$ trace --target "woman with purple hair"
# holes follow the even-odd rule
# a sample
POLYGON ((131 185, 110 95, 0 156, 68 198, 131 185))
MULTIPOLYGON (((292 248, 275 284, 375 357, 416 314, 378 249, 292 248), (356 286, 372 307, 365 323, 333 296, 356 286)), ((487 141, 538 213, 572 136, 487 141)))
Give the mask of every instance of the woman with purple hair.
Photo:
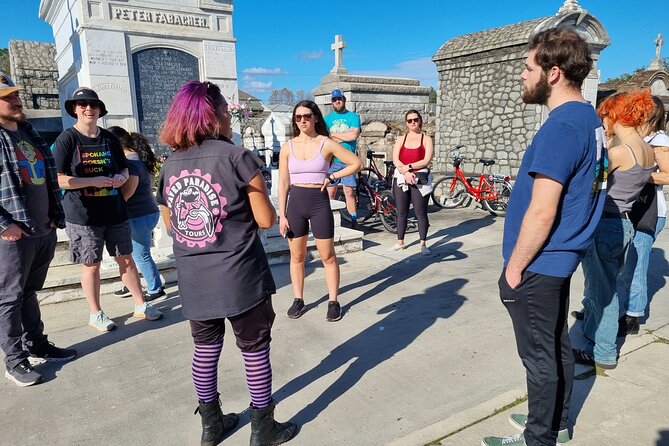
POLYGON ((218 361, 223 347, 225 318, 229 320, 243 357, 250 396, 251 446, 278 445, 291 439, 297 430, 294 423, 279 423, 274 420, 274 404, 272 398, 272 371, 270 361, 271 330, 275 315, 271 300, 276 288, 258 233, 258 228, 270 228, 276 221, 276 213, 269 199, 260 169, 262 162, 252 152, 231 143, 231 118, 227 103, 218 86, 209 82, 190 81, 179 90, 168 110, 160 137, 161 141, 175 150, 161 168, 157 198, 166 226, 172 235, 183 314, 189 320, 195 348, 192 364, 192 376, 199 402, 197 412, 201 414, 203 428, 201 446, 217 445, 238 423, 237 413, 225 415, 221 412, 217 381, 218 361))

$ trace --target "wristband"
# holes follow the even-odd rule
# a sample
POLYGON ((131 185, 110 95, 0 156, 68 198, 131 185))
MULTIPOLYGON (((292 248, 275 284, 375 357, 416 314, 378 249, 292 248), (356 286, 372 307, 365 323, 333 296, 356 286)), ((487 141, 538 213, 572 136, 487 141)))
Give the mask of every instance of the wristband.
POLYGON ((414 169, 413 168, 412 164, 408 164, 408 166, 407 166, 409 169, 410 170, 414 169))
POLYGON ((328 176, 328 178, 332 184, 333 183, 338 179, 334 176, 334 173, 330 173, 328 176))

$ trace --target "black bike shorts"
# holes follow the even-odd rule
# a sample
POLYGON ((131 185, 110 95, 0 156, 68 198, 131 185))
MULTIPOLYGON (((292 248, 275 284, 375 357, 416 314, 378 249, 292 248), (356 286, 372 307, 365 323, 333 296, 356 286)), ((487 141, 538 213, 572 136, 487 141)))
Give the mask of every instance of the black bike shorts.
POLYGON ((309 222, 311 222, 311 229, 315 239, 329 239, 334 237, 334 219, 327 190, 320 191, 320 188, 311 188, 295 186, 291 186, 289 192, 286 214, 290 229, 289 237, 299 237, 306 236, 309 231, 309 222))

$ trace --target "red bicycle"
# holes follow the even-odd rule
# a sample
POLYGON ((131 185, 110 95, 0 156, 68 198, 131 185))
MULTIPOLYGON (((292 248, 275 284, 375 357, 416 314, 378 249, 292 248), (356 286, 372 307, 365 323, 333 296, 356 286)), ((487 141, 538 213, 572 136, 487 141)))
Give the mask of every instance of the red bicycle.
MULTIPOLYGON (((491 166, 495 164, 495 159, 478 159, 479 163, 483 164, 483 170, 487 168, 488 172, 481 172, 479 176, 465 177, 461 167, 463 161, 473 161, 474 159, 461 156, 453 156, 453 162, 454 170, 453 175, 446 176, 433 183, 432 199, 435 205, 441 208, 450 209, 469 205, 472 199, 480 202, 483 208, 495 216, 504 216, 507 208, 512 189, 509 176, 491 172, 491 166)), ((458 149, 464 146, 457 146, 454 150, 458 149)))

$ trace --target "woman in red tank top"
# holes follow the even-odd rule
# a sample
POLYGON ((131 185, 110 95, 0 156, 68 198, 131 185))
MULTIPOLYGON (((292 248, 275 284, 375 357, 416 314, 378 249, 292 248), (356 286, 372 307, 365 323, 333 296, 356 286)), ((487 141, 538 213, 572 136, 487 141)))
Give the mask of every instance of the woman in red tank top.
POLYGON ((396 200, 397 212, 397 243, 388 250, 395 251, 404 249, 404 237, 406 230, 409 205, 413 205, 418 223, 420 242, 419 248, 422 255, 429 255, 430 251, 426 244, 427 231, 429 226, 427 215, 427 208, 431 184, 418 184, 417 176, 429 176, 429 167, 433 154, 433 143, 431 137, 422 133, 422 117, 418 111, 412 109, 405 114, 405 118, 409 132, 402 138, 398 138, 393 149, 393 162, 396 169, 393 181, 393 194, 396 200))

